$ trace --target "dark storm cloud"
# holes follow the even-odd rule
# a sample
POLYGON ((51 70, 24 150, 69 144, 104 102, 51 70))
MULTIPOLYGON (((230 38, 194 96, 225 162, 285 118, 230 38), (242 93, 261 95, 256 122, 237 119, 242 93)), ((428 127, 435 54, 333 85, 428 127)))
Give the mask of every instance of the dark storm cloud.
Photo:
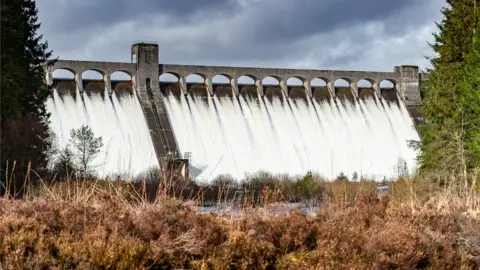
POLYGON ((440 9, 444 0, 401 0, 391 1, 369 0, 213 0, 139 0, 135 1, 93 0, 72 1, 62 0, 38 0, 42 30, 55 54, 62 58, 113 61, 129 61, 129 45, 138 39, 159 42, 161 62, 168 63, 295 67, 391 70, 394 65, 405 64, 426 65, 423 55, 429 52, 427 41, 431 39, 432 32, 436 31, 434 22, 440 19, 440 9))
POLYGON ((253 7, 253 11, 251 17, 252 23, 248 26, 253 32, 255 37, 260 38, 260 41, 273 42, 281 41, 290 38, 294 39, 317 33, 323 33, 331 31, 335 29, 369 21, 380 20, 391 16, 400 10, 413 5, 416 1, 412 0, 380 1, 376 0, 353 1, 351 0, 326 0, 322 1, 300 0, 293 1, 268 1, 260 3, 253 7))
POLYGON ((42 4, 49 7, 48 15, 50 20, 55 23, 51 24, 51 30, 60 32, 73 31, 94 26, 108 26, 119 22, 140 19, 143 17, 159 14, 169 14, 170 23, 186 21, 194 14, 199 11, 214 8, 226 9, 231 6, 234 2, 226 0, 210 0, 206 1, 190 0, 138 0, 134 1, 130 0, 91 0, 69 1, 43 0, 39 4, 42 9, 42 4))

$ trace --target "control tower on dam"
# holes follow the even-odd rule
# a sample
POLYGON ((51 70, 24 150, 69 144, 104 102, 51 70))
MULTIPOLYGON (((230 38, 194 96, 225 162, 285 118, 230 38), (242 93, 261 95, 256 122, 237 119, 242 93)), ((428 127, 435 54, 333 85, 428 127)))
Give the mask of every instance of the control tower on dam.
POLYGON ((419 108, 422 101, 419 89, 421 77, 417 66, 395 66, 392 72, 298 69, 161 64, 159 56, 159 46, 152 43, 134 43, 131 48, 131 61, 127 63, 90 61, 58 60, 46 70, 47 83, 55 89, 46 107, 52 114, 52 126, 62 145, 66 143, 68 130, 86 123, 107 142, 104 155, 97 159, 105 174, 121 171, 139 173, 151 167, 160 166, 168 159, 188 161, 192 175, 208 180, 222 174, 230 174, 238 178, 255 171, 300 174, 313 170, 331 178, 340 172, 347 173, 355 172, 374 177, 387 177, 398 159, 414 168, 415 153, 408 149, 406 140, 419 139, 413 125, 422 122, 419 108), (70 78, 60 78, 54 74, 61 70, 71 72, 70 78), (83 78, 86 71, 95 71, 98 75, 97 79, 83 78), (124 73, 128 79, 120 80, 111 77, 118 72, 124 73), (189 80, 196 75, 197 80, 189 80))

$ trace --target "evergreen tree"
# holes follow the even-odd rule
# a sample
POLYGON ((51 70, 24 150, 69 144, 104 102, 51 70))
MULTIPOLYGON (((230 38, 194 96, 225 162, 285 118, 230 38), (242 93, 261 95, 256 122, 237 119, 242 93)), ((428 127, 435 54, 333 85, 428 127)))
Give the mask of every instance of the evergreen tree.
POLYGON ((70 144, 72 145, 74 153, 78 160, 79 166, 83 170, 84 175, 88 175, 89 173, 88 169, 90 164, 93 160, 98 154, 103 146, 102 137, 95 137, 93 131, 87 126, 83 126, 78 129, 72 129, 71 132, 70 144))
POLYGON ((38 116, 44 119, 48 116, 46 112, 44 104, 50 92, 44 81, 44 69, 45 65, 53 53, 48 50, 48 42, 42 42, 43 36, 36 34, 40 27, 38 20, 37 12, 35 1, 31 0, 2 0, 1 5, 1 38, 2 42, 1 51, 1 85, 2 89, 1 94, 2 105, 1 110, 1 115, 2 119, 9 118, 17 118, 27 114, 38 116))
MULTIPOLYGON (((1 122, 1 132, 0 147, 2 151, 1 155, 0 176, 4 182, 8 162, 8 171, 12 173, 12 164, 16 163, 15 172, 22 174, 26 172, 27 164, 31 161, 31 168, 39 172, 47 167, 47 152, 51 144, 47 122, 49 118, 44 105, 49 93, 49 89, 44 83, 44 68, 52 54, 48 49, 48 43, 42 41, 42 36, 37 33, 40 27, 35 1, 31 0, 1 0, 0 10, 1 14, 1 102, 0 118, 1 122)), ((23 176, 14 174, 13 178, 23 182, 23 176)))
POLYGON ((73 153, 69 148, 67 145, 63 150, 61 150, 59 154, 58 159, 54 165, 53 167, 53 171, 61 177, 65 177, 69 178, 72 174, 76 172, 76 167, 74 163, 74 157, 73 153))
MULTIPOLYGON (((465 64, 461 74, 461 80, 458 86, 459 91, 458 104, 454 114, 454 122, 458 125, 462 139, 464 151, 463 155, 467 166, 470 167, 476 168, 480 167, 480 24, 477 24, 477 28, 473 40, 473 44, 471 49, 465 60, 465 64)), ((480 19, 479 12, 477 12, 476 17, 480 19)))
POLYGON ((420 147, 421 152, 419 159, 422 169, 430 170, 443 169, 445 164, 438 161, 445 161, 446 151, 461 127, 458 123, 455 116, 459 107, 461 89, 459 85, 466 58, 472 47, 472 41, 476 25, 476 17, 474 10, 480 4, 480 0, 446 0, 449 7, 443 9, 444 19, 438 26, 439 34, 435 34, 435 43, 431 45, 437 56, 431 60, 433 68, 428 71, 429 80, 426 86, 422 112, 428 123, 418 128, 422 136, 420 147))

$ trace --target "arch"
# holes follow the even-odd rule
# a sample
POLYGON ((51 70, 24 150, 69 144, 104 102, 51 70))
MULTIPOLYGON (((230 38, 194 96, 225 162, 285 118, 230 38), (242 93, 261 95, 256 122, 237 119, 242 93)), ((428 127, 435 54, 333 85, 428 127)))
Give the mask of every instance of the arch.
POLYGON ((177 83, 179 80, 179 76, 177 74, 171 73, 164 73, 159 76, 159 82, 162 83, 177 83))
POLYGON ((380 88, 381 96, 388 102, 393 102, 399 104, 399 99, 396 87, 395 81, 391 79, 385 79, 380 81, 380 88))
POLYGON ((312 87, 327 87, 328 80, 323 78, 317 77, 315 78, 313 78, 310 83, 312 87))
POLYGON ((99 70, 95 70, 91 69, 92 70, 87 70, 82 72, 82 79, 85 80, 97 80, 95 81, 103 80, 104 76, 104 74, 103 72, 99 70))
POLYGON ((239 84, 248 85, 255 85, 256 78, 254 76, 250 75, 242 75, 237 79, 237 83, 239 84))
POLYGON ((381 83, 379 84, 381 89, 395 89, 396 87, 396 82, 394 80, 390 79, 385 79, 379 82, 381 83))
POLYGON ((75 77, 75 71, 72 70, 67 68, 58 68, 60 69, 55 69, 52 74, 52 79, 72 79, 72 81, 75 77))
POLYGON ((357 87, 362 88, 373 88, 374 80, 366 78, 362 78, 364 79, 360 79, 357 83, 357 87))
POLYGON ((110 74, 110 80, 121 81, 130 81, 132 80, 132 76, 129 72, 118 70, 120 71, 114 71, 114 72, 110 74))
POLYGON ((351 80, 347 78, 339 78, 334 81, 334 85, 337 89, 339 87, 341 88, 350 87, 351 80))
POLYGON ((192 73, 185 77, 185 79, 186 83, 190 83, 199 84, 199 83, 204 84, 205 82, 205 75, 197 73, 192 73))
POLYGON ((365 100, 370 99, 375 100, 375 94, 374 85, 375 81, 372 79, 366 78, 364 78, 357 81, 357 91, 358 89, 357 95, 360 99, 365 100))
POLYGON ((351 82, 352 82, 351 79, 347 78, 337 78, 333 83, 335 91, 335 97, 343 103, 346 102, 353 104, 355 103, 355 95, 352 90, 350 86, 351 82))
POLYGON ((212 84, 228 84, 230 83, 230 79, 229 76, 223 74, 219 74, 212 77, 212 84))
POLYGON ((252 75, 243 75, 237 78, 238 90, 239 94, 245 98, 246 99, 254 99, 258 97, 258 92, 256 84, 256 77, 252 75))
POLYGON ((287 79, 287 85, 290 86, 303 86, 303 82, 306 81, 302 78, 298 77, 289 77, 291 78, 287 79))
POLYGON ((110 74, 110 87, 113 92, 118 96, 126 95, 129 94, 133 94, 133 77, 130 72, 121 70, 117 70, 110 74))
POLYGON ((279 77, 270 75, 271 76, 267 76, 262 79, 262 84, 265 85, 280 85, 280 81, 281 79, 279 77))

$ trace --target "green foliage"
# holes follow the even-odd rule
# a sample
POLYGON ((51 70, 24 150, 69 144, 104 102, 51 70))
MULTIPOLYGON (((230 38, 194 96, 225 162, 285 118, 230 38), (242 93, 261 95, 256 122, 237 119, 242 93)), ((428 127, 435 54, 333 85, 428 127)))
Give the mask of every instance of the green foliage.
MULTIPOLYGON (((467 57, 472 49, 472 42, 478 18, 476 6, 480 6, 480 0, 448 0, 449 7, 442 10, 444 18, 438 25, 439 33, 435 35, 435 42, 431 46, 438 55, 431 60, 433 68, 428 75, 429 79, 424 90, 425 97, 422 107, 422 112, 428 123, 418 128, 422 136, 421 143, 417 145, 421 153, 419 159, 422 170, 444 170, 448 159, 451 154, 446 150, 459 149, 454 141, 458 141, 458 136, 465 127, 459 117, 459 109, 463 114, 472 109, 473 102, 464 102, 469 94, 463 93, 467 89, 463 77, 467 57)), ((473 138, 462 136, 468 141, 473 138)))
POLYGON ((355 171, 352 175, 352 181, 356 182, 359 178, 359 176, 357 172, 355 171))
POLYGON ((23 0, 19 1, 9 0, 2 0, 0 7, 1 9, 1 38, 2 42, 1 51, 1 72, 2 76, 1 85, 1 98, 2 102, 1 111, 1 115, 2 119, 9 118, 17 118, 29 113, 46 119, 47 115, 44 104, 49 94, 49 89, 44 83, 44 68, 52 54, 48 49, 48 42, 42 42, 42 35, 36 34, 40 27, 38 20, 37 12, 35 1, 31 0, 23 0))
POLYGON ((84 173, 88 173, 88 167, 91 162, 98 154, 103 146, 102 137, 95 137, 93 131, 87 126, 83 126, 75 130, 76 129, 72 129, 70 135, 70 144, 73 148, 73 153, 77 160, 80 166, 84 173))
POLYGON ((60 153, 57 161, 54 166, 54 171, 61 176, 65 176, 69 177, 76 169, 76 167, 74 163, 74 157, 73 153, 67 145, 60 153))
POLYGON ((315 180, 313 176, 312 172, 309 171, 302 179, 297 181, 294 186, 294 188, 296 192, 297 198, 308 199, 312 198, 316 192, 315 192, 318 185, 315 180))
POLYGON ((0 162, 0 176, 2 183, 6 181, 6 171, 8 171, 10 180, 16 183, 23 183, 27 172, 31 169, 38 173, 42 174, 47 172, 48 156, 51 146, 52 135, 48 128, 48 115, 44 105, 49 93, 49 89, 43 82, 45 65, 51 64, 47 60, 53 54, 48 50, 48 43, 42 41, 42 36, 38 35, 39 25, 35 0, 2 0, 0 5, 1 37, 1 71, 1 85, 0 98, 2 102, 0 110, 1 128, 0 148, 2 152, 0 162))
POLYGON ((348 181, 348 177, 342 172, 341 171, 337 177, 336 176, 336 181, 348 181))
POLYGON ((478 25, 472 48, 469 54, 467 55, 464 67, 461 74, 461 80, 458 86, 459 91, 458 100, 458 105, 454 114, 454 120, 458 125, 462 136, 465 160, 469 167, 480 167, 480 24, 478 25))

